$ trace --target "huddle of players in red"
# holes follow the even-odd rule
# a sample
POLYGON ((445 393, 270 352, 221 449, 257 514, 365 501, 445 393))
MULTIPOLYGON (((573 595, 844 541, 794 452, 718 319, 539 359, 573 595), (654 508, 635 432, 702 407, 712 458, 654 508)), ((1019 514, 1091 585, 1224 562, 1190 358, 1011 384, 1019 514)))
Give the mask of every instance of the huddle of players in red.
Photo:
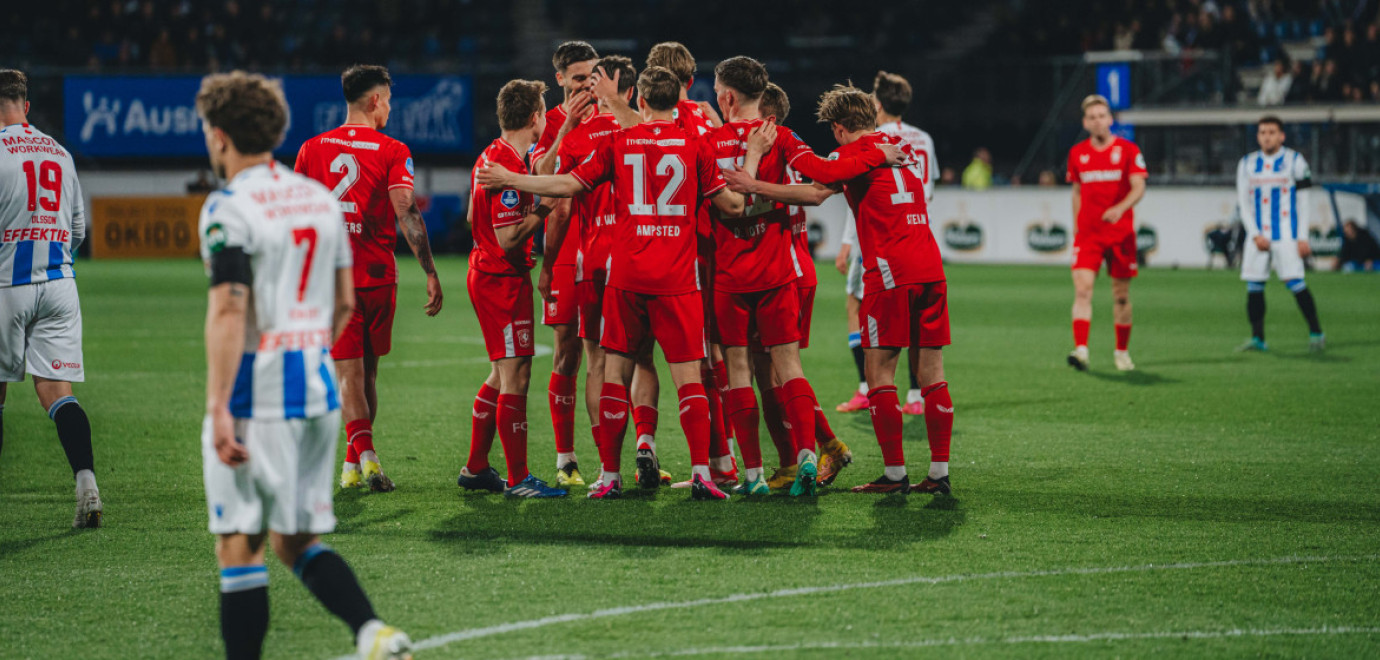
POLYGON ((626 57, 601 57, 585 42, 568 42, 553 57, 566 102, 546 111, 543 82, 512 80, 497 95, 501 136, 484 149, 473 170, 469 216, 475 243, 467 283, 493 368, 474 401, 471 450, 458 484, 523 497, 567 496, 531 474, 527 464, 527 396, 535 338, 532 237, 545 228, 547 261, 539 279, 545 323, 555 328, 557 355, 549 391, 558 455, 557 486, 583 485, 574 454, 575 371, 582 342, 587 370, 586 401, 603 468, 588 497, 613 500, 623 493, 622 450, 630 416, 637 429, 637 484, 646 488, 665 483, 655 452, 656 375, 648 358, 654 341, 668 361, 693 468, 687 485, 695 499, 727 500, 727 487, 744 496, 768 494, 757 430, 764 412, 793 495, 813 495, 852 461, 852 454, 830 429, 801 366, 799 349, 808 345, 815 281, 800 205, 815 205, 842 191, 857 218, 866 293, 861 311, 871 414, 887 470, 883 476, 853 491, 949 493, 947 462, 953 414, 939 350, 949 343, 946 279, 925 206, 922 166, 899 140, 877 132, 873 96, 842 85, 822 96, 817 113, 842 145, 829 159, 819 157, 792 131, 778 124, 790 109, 783 90, 769 83, 765 66, 749 57, 732 57, 716 66, 714 85, 723 119, 686 97, 696 66, 685 46, 670 41, 654 47, 640 75, 626 57), (902 350, 918 353, 932 461, 926 478, 911 486, 901 443, 902 416, 893 376, 902 350), (505 482, 487 462, 495 434, 503 446, 508 472, 505 482), (730 439, 736 439, 745 465, 740 475, 730 439), (763 394, 760 410, 753 383, 763 394))

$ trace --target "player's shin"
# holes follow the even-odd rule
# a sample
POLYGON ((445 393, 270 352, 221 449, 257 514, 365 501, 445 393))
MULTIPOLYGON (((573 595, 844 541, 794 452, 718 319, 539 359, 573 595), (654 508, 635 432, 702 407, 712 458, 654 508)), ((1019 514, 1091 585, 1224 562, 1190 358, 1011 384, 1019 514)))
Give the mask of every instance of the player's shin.
POLYGON ((604 382, 600 398, 600 420, 599 427, 601 438, 598 449, 603 466, 603 478, 606 484, 620 479, 621 455, 628 419, 628 388, 623 384, 604 382))
POLYGON ((466 468, 472 474, 477 474, 489 467, 489 455, 496 430, 496 419, 499 391, 486 383, 481 388, 475 399, 472 414, 472 435, 466 468))
POLYGON ((816 460, 815 398, 812 388, 804 378, 795 378, 782 385, 779 389, 782 402, 790 428, 790 435, 795 452, 795 462, 799 464, 816 460))
POLYGON ((508 486, 512 488, 528 476, 527 451, 528 430, 527 419, 527 399, 526 395, 510 394, 500 394, 498 400, 497 422, 499 439, 503 447, 508 471, 508 486))
POLYGON ((928 475, 932 479, 937 479, 948 475, 948 465, 954 414, 954 410, 947 382, 939 382, 923 389, 925 400, 925 421, 931 456, 931 464, 928 475))
POLYGON ((781 402, 781 392, 779 387, 762 390, 762 416, 779 458, 779 466, 783 468, 796 464, 795 459, 796 451, 788 429, 786 428, 784 411, 781 402))
POLYGON ((1313 296, 1301 279, 1288 282, 1289 289, 1293 292, 1298 306, 1308 325, 1312 335, 1321 335, 1322 331, 1318 318, 1316 306, 1313 296))
POLYGON ((903 420, 896 387, 892 385, 871 388, 868 395, 872 421, 884 461, 886 478, 899 479, 907 474, 902 439, 903 420))
MULTIPOLYGON (((358 419, 346 422, 346 434, 351 450, 357 458, 357 462, 362 461, 369 461, 378 462, 372 439, 372 422, 368 419, 358 419)), ((349 454, 347 452, 347 463, 349 454)))
POLYGON ((688 383, 678 388, 680 420, 687 438, 693 473, 707 481, 711 479, 709 468, 709 409, 704 387, 701 383, 688 383))
POLYGON ((738 444, 742 452, 745 469, 745 481, 750 482, 755 481, 762 472, 762 458, 758 433, 760 419, 756 398, 751 387, 730 389, 726 394, 725 411, 734 428, 738 444))
POLYGON ((558 455, 557 464, 558 469, 567 462, 575 460, 574 435, 574 421, 577 377, 553 372, 549 383, 548 398, 555 438, 555 444, 558 455))
POLYGON ((83 409, 75 397, 68 396, 57 400, 48 408, 48 415, 55 425, 59 439, 74 475, 78 494, 83 490, 93 490, 97 488, 94 476, 94 461, 91 440, 91 430, 89 421, 83 409))
POLYGON ((643 447, 644 441, 650 444, 653 448, 658 427, 659 413, 655 407, 644 405, 635 405, 632 410, 632 415, 639 449, 643 447))
POLYGON ((350 567, 333 549, 318 541, 301 551, 292 566, 294 573, 325 608, 348 625, 355 636, 366 623, 377 618, 370 602, 350 567))
POLYGON ((255 564, 223 567, 220 571, 220 628, 228 660, 256 660, 260 657, 269 622, 268 575, 266 566, 262 562, 255 564))

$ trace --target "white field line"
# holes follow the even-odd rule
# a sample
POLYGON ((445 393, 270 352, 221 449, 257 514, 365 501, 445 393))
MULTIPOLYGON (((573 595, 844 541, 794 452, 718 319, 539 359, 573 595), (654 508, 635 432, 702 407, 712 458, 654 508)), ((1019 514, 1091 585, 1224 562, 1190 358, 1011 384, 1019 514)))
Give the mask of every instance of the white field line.
POLYGON ((587 655, 579 654, 531 656, 523 660, 588 660, 605 659, 612 660, 635 657, 682 657, 723 654, 732 655, 810 650, 905 649, 946 646, 1081 643, 1166 639, 1185 640, 1287 636, 1368 634, 1380 634, 1380 627, 1324 626, 1315 628, 1237 629, 1214 631, 1176 631, 1131 633, 1125 632, 1108 632, 1080 634, 998 637, 939 638, 923 640, 890 642, 812 642, 784 645, 759 645, 692 648, 661 652, 637 653, 624 652, 608 655, 587 655))
MULTIPOLYGON (((974 581, 1074 575, 1094 575, 1237 567, 1361 561, 1373 561, 1380 558, 1380 554, 1352 556, 1294 556, 1275 558, 1230 560, 1210 562, 1189 562, 1125 566, 1048 569, 1032 571, 1009 571, 941 576, 916 576, 880 581, 792 588, 765 592, 745 593, 715 598, 670 602, 658 602, 604 609, 581 613, 570 613, 458 631, 419 640, 413 647, 418 650, 438 648, 457 642, 566 623, 611 618, 664 610, 683 609, 714 605, 858 590, 913 585, 932 585, 974 581)), ((346 660, 354 656, 345 656, 339 660, 346 660)))

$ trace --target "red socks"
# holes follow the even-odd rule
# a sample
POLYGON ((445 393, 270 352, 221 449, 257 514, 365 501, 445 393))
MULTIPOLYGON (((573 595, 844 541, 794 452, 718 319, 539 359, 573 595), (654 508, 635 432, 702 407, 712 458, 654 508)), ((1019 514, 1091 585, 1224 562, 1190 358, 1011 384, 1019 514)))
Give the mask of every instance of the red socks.
MULTIPOLYGON (((712 382, 719 394, 722 401, 726 404, 727 393, 729 390, 729 381, 726 363, 721 360, 712 364, 713 379, 706 378, 703 381, 706 385, 712 382)), ((735 431, 726 416, 720 421, 725 438, 725 443, 735 437, 735 431)))
POLYGON ((604 471, 619 472, 622 446, 628 421, 628 388, 621 384, 605 383, 602 389, 599 404, 599 414, 600 422, 598 428, 601 435, 598 447, 604 471))
POLYGON ((871 389, 867 395, 870 403, 871 418, 884 460, 884 465, 888 467, 905 466, 904 450, 902 444, 902 414, 895 386, 885 386, 871 389))
POLYGON ((1128 350, 1129 342, 1132 328, 1132 324, 1115 324, 1116 346, 1116 350, 1120 351, 1124 351, 1128 350))
POLYGON ((925 412, 924 417, 931 454, 931 462, 949 462, 949 457, 954 411, 947 382, 940 382, 923 389, 922 393, 925 403, 925 412))
POLYGON ((1082 319, 1074 319, 1072 323, 1075 347, 1083 346, 1087 346, 1090 326, 1090 320, 1082 319))
POLYGON ((508 486, 513 486, 525 479, 529 473, 527 462, 527 399, 526 395, 500 394, 498 401, 497 421, 499 438, 503 448, 508 471, 508 486))
POLYGON ((485 383, 481 388, 475 399, 472 414, 472 435, 469 455, 466 467, 470 473, 475 474, 489 467, 488 457, 493 441, 496 428, 496 415, 499 391, 485 383))
POLYGON ((781 403, 781 388, 773 388, 762 391, 762 415, 774 445, 778 453, 780 466, 785 467, 795 464, 795 449, 789 432, 784 423, 784 414, 781 403))
POLYGON ((552 372, 549 385, 548 398, 555 437, 556 452, 561 453, 574 453, 574 425, 576 397, 576 377, 568 376, 552 372))
POLYGON ((815 419, 816 405, 814 392, 805 378, 795 378, 783 384, 779 389, 782 406, 785 410, 790 429, 790 435, 793 445, 793 454, 798 454, 802 450, 816 451, 816 436, 815 419))
POLYGON ((352 444, 347 441, 345 462, 358 465, 359 461, 359 457, 352 444))
POLYGON ((658 425, 659 413, 657 409, 650 406, 640 405, 633 408, 632 414, 635 427, 636 436, 648 435, 655 436, 657 431, 658 425))
POLYGON ((719 388, 713 384, 715 379, 712 369, 702 367, 701 374, 701 382, 704 383, 710 411, 710 456, 714 459, 731 454, 725 427, 727 423, 724 414, 722 398, 719 388))
POLYGON ((347 441, 357 457, 365 451, 374 451, 372 440, 372 422, 367 419, 352 420, 346 424, 347 441))
POLYGON ((755 395, 751 387, 728 390, 725 399, 725 412, 733 426, 746 468, 762 468, 762 459, 758 432, 759 424, 759 412, 755 395))
POLYGON ((699 383, 689 383, 678 389, 680 420, 689 444, 690 459, 693 466, 709 466, 709 408, 704 386, 699 383))

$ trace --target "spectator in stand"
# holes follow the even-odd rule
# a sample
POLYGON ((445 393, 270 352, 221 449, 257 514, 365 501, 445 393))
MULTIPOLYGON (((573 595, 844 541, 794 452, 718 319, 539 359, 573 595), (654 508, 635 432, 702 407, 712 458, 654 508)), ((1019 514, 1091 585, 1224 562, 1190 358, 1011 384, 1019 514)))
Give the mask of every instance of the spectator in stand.
POLYGON ((1313 92, 1313 100, 1321 102, 1333 102, 1342 100, 1342 85, 1337 73, 1337 65, 1335 60, 1328 60, 1315 63, 1311 85, 1313 92))
POLYGON ((1290 73, 1291 81, 1285 103, 1299 103, 1306 102, 1311 96, 1310 78, 1302 62, 1296 60, 1291 63, 1290 73))
POLYGON ((1038 176, 1038 186, 1043 187, 1054 187, 1058 185, 1057 179, 1053 171, 1047 169, 1041 171, 1038 176))
POLYGON ((962 184, 965 189, 974 190, 986 190, 992 186, 993 173, 992 166, 992 158, 989 150, 983 146, 975 150, 973 159, 965 169, 962 175, 962 184))
POLYGON ((951 167, 942 167, 939 184, 947 186, 954 185, 958 182, 957 172, 951 167))
POLYGON ((170 30, 163 27, 149 50, 149 65, 155 69, 169 69, 176 68, 178 64, 177 52, 172 40, 170 30))
POLYGON ((1272 64, 1260 87, 1257 100, 1260 106, 1273 106, 1283 104, 1288 96, 1293 80, 1284 60, 1275 60, 1272 64))
POLYGON ((1363 73, 1362 78, 1371 82, 1380 81, 1380 23, 1372 23, 1366 27, 1366 37, 1360 47, 1358 60, 1361 65, 1363 73))
POLYGON ((1347 272, 1368 271, 1374 270, 1376 263, 1380 258, 1380 245, 1369 231, 1352 218, 1343 223, 1343 242, 1335 264, 1334 269, 1347 272))

